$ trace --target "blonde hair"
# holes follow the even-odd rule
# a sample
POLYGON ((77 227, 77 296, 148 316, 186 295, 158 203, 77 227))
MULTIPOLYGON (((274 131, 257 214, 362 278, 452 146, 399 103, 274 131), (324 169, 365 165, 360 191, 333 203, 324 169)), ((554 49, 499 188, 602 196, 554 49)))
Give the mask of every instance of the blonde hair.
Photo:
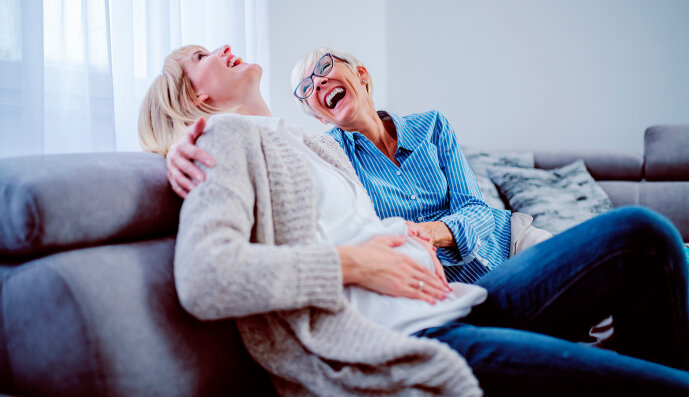
MULTIPOLYGON (((346 66, 356 75, 358 73, 357 68, 363 66, 363 63, 350 53, 336 50, 323 46, 314 50, 296 63, 292 71, 291 79, 292 87, 296 87, 303 79, 305 75, 310 73, 313 66, 320 58, 329 53, 335 57, 345 61, 346 66)), ((294 99, 298 101, 305 113, 315 117, 315 115, 306 100, 301 100, 293 96, 294 99)), ((373 84, 372 79, 370 75, 365 86, 370 97, 373 91, 373 84)))
POLYGON ((221 110, 198 100, 189 78, 185 73, 180 62, 182 58, 198 51, 208 52, 203 46, 189 45, 177 49, 165 58, 164 65, 160 75, 156 77, 144 98, 140 108, 138 123, 138 134, 140 146, 144 150, 166 155, 170 146, 184 135, 187 127, 200 117, 217 113, 221 110))

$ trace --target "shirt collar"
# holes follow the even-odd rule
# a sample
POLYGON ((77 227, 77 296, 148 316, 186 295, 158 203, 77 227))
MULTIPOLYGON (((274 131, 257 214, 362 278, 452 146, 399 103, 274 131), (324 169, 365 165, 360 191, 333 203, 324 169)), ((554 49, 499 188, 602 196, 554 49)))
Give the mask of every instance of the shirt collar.
POLYGON ((391 118, 395 125, 397 133, 398 146, 410 151, 415 150, 421 142, 421 139, 423 135, 416 132, 406 119, 385 111, 379 111, 379 116, 383 119, 387 117, 391 118))
MULTIPOLYGON (((413 127, 408 124, 407 120, 389 112, 385 111, 378 111, 378 114, 381 119, 391 118, 395 125, 397 133, 398 146, 410 151, 412 151, 417 148, 421 141, 422 135, 415 133, 413 127)), ((345 137, 353 146, 358 139, 365 138, 364 135, 357 131, 346 131, 338 127, 334 127, 333 129, 341 132, 343 137, 345 137)))

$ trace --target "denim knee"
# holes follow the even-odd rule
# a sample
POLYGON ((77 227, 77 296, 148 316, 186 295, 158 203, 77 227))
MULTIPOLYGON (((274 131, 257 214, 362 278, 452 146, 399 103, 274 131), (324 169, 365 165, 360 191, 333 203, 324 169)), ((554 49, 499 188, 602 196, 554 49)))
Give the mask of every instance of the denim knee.
POLYGON ((625 225, 625 227, 620 230, 624 230, 623 235, 617 238, 626 238, 633 247, 639 250, 646 250, 658 255, 666 255, 670 258, 679 258, 679 261, 671 261, 684 264, 684 256, 682 239, 679 232, 672 222, 665 216, 651 209, 641 206, 629 206, 616 209, 608 213, 613 217, 612 222, 625 225))
POLYGON ((673 243, 677 243, 681 245, 682 240, 680 234, 672 222, 663 215, 649 208, 641 206, 626 206, 610 211, 608 214, 615 217, 617 222, 622 222, 629 227, 633 233, 640 233, 649 237, 656 236, 660 239, 673 243))

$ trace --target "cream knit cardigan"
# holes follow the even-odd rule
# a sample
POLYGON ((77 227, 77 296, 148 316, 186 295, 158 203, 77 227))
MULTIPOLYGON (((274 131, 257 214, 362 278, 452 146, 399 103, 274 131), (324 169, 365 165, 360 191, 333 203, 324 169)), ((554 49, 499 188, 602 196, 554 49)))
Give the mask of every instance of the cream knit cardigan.
MULTIPOLYGON (((269 372, 278 393, 287 396, 437 395, 458 396, 480 396, 482 392, 466 361, 446 345, 434 340, 403 335, 375 324, 353 309, 344 298, 340 262, 335 246, 316 243, 316 217, 313 187, 306 164, 275 128, 267 125, 279 120, 227 114, 212 116, 197 144, 216 158, 216 167, 204 169, 208 178, 188 195, 182 207, 174 264, 175 281, 181 303, 188 312, 202 320, 236 317, 237 326, 246 347, 254 359, 269 372)), ((325 160, 356 178, 352 165, 335 141, 323 134, 305 135, 304 142, 325 160)))

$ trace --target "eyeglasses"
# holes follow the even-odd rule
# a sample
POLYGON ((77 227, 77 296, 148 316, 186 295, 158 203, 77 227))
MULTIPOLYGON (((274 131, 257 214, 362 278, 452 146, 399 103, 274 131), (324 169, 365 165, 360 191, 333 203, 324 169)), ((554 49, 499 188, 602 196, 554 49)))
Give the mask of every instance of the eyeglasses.
POLYGON ((313 76, 321 77, 325 77, 332 71, 334 64, 334 57, 342 61, 347 62, 346 60, 336 57, 329 53, 328 53, 321 57, 314 67, 313 71, 310 76, 302 80, 295 89, 294 94, 299 100, 304 100, 311 96, 314 90, 314 85, 313 76))

